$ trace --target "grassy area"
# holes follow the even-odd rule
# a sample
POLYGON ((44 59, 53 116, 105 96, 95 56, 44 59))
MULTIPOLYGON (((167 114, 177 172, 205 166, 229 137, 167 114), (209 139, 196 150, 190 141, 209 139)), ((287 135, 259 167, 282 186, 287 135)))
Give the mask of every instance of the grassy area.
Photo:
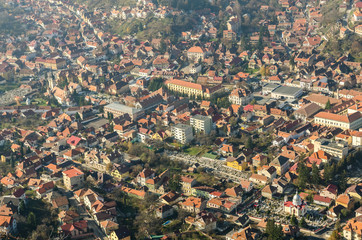
POLYGON ((32 104, 34 104, 40 106, 47 106, 47 101, 42 98, 36 98, 32 100, 32 104))
POLYGON ((201 154, 202 148, 200 147, 192 147, 185 149, 184 152, 190 155, 195 156, 199 154, 200 152, 201 154))

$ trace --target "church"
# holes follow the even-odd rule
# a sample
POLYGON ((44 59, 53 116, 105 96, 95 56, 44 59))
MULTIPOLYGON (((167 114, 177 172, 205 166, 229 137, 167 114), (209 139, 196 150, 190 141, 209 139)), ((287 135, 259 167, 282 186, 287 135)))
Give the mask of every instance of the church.
POLYGON ((304 216, 307 211, 307 205, 301 198, 298 193, 297 191, 296 194, 294 196, 292 201, 287 201, 287 197, 285 198, 284 205, 284 212, 288 213, 297 217, 299 217, 304 216))

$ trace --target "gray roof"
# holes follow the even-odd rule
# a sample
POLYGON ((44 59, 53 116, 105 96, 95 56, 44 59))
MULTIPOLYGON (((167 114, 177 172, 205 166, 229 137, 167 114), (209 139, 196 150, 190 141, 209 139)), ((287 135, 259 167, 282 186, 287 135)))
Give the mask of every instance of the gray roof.
POLYGON ((138 112, 142 111, 142 109, 138 109, 124 105, 125 104, 121 104, 117 102, 112 102, 114 103, 111 103, 105 106, 105 108, 113 109, 117 111, 124 112, 122 113, 134 114, 138 112))
POLYGON ((178 123, 180 124, 177 124, 173 126, 174 128, 185 129, 191 128, 191 126, 184 124, 178 123))
POLYGON ((273 90, 273 93, 283 94, 286 95, 290 95, 292 96, 299 92, 301 90, 303 90, 301 88, 285 86, 282 86, 273 90))
POLYGON ((203 120, 207 120, 212 119, 208 116, 204 116, 199 114, 191 117, 192 119, 203 120))

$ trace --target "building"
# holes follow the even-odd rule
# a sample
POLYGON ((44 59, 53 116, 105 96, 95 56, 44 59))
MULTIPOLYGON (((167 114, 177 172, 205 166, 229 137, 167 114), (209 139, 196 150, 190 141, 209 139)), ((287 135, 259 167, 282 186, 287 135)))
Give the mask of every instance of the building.
POLYGON ((114 103, 109 104, 104 107, 104 111, 106 115, 111 114, 112 114, 114 118, 128 114, 129 116, 132 120, 136 120, 142 117, 143 117, 144 113, 143 109, 139 109, 131 107, 121 104, 117 102, 112 102, 114 103))
POLYGON ((211 116, 195 115, 196 116, 192 116, 190 120, 190 125, 194 128, 196 132, 203 132, 206 134, 210 134, 210 133, 212 129, 212 120, 211 116))
POLYGON ((285 198, 284 205, 284 212, 288 213, 289 214, 294 215, 297 217, 299 217, 304 216, 307 211, 307 207, 306 203, 302 200, 297 191, 296 194, 294 196, 292 201, 287 201, 287 198, 285 198))
POLYGON ((348 240, 353 240, 362 239, 362 219, 357 217, 357 218, 350 219, 347 223, 343 228, 343 237, 348 240))
POLYGON ((336 159, 340 159, 339 160, 348 155, 348 145, 345 141, 339 140, 341 141, 334 141, 330 139, 320 138, 319 138, 314 141, 314 152, 319 152, 317 151, 322 150, 330 155, 336 159))
POLYGON ((352 113, 353 114, 342 115, 326 112, 321 112, 317 114, 316 114, 314 118, 314 122, 317 124, 323 125, 323 126, 340 128, 346 130, 354 130, 358 129, 362 127, 362 113, 358 112, 352 113))
POLYGON ((173 125, 171 129, 172 135, 176 140, 183 144, 186 144, 193 140, 193 130, 191 126, 183 124, 178 124, 174 126, 173 125))
POLYGON ((301 88, 285 86, 280 86, 272 91, 271 93, 271 97, 277 99, 291 99, 293 100, 299 98, 303 93, 303 89, 301 88))
POLYGON ((276 157, 269 165, 269 166, 273 166, 277 170, 277 174, 281 176, 282 175, 289 169, 289 159, 285 157, 280 155, 281 156, 276 157))
POLYGON ((200 84, 185 81, 176 79, 171 79, 173 80, 170 80, 165 83, 167 87, 170 91, 173 91, 179 93, 184 94, 190 97, 191 96, 205 98, 209 98, 216 93, 222 91, 223 87, 220 85, 218 85, 211 87, 204 86, 200 84))
POLYGON ((294 115, 296 119, 300 119, 304 121, 308 120, 307 119, 312 117, 319 112, 322 108, 318 105, 314 103, 308 103, 294 112, 294 115))
POLYGON ((110 239, 111 240, 129 240, 131 239, 131 235, 129 230, 127 228, 123 227, 119 227, 119 228, 111 233, 109 237, 110 239))
POLYGON ((249 104, 252 100, 253 99, 253 95, 249 90, 241 88, 237 88, 232 91, 229 96, 229 100, 232 104, 241 105, 245 105, 249 104))
POLYGON ((82 187, 85 180, 84 178, 84 174, 82 171, 75 167, 70 168, 70 169, 63 172, 63 180, 64 184, 67 189, 74 189, 82 187))
POLYGON ((195 47, 191 47, 187 52, 187 55, 188 59, 193 60, 191 61, 197 62, 201 60, 202 61, 203 61, 206 55, 204 50, 201 47, 197 46, 193 46, 195 47))

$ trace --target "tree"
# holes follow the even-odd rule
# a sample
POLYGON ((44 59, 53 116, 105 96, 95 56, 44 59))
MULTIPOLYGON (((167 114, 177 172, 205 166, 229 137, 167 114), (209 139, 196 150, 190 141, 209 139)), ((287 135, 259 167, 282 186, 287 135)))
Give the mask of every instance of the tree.
POLYGON ((320 183, 320 178, 319 171, 318 166, 317 168, 315 161, 312 166, 311 178, 311 182, 314 184, 316 184, 316 185, 320 183))
POLYGON ((339 230, 334 230, 328 240, 338 240, 342 239, 342 238, 339 232, 337 231, 339 230))
POLYGON ((343 171, 339 178, 338 179, 338 184, 339 188, 341 191, 345 191, 347 187, 347 181, 348 183, 346 171, 343 171))
POLYGON ((326 110, 331 109, 331 104, 329 98, 325 106, 325 108, 326 110))
POLYGON ((24 215, 25 211, 25 205, 24 201, 21 201, 19 205, 19 213, 20 215, 24 215))
POLYGON ((269 240, 278 240, 283 239, 283 229, 281 225, 275 223, 275 220, 268 220, 267 222, 266 229, 266 233, 268 237, 266 238, 269 240))
POLYGON ((291 225, 296 226, 298 225, 298 221, 296 217, 295 216, 294 214, 293 216, 292 216, 290 221, 291 225))
POLYGON ((300 227, 304 228, 308 227, 307 223, 306 222, 304 217, 303 216, 299 223, 300 227))
POLYGON ((299 162, 298 167, 298 177, 297 181, 299 188, 304 189, 306 186, 306 182, 308 182, 310 174, 310 173, 307 166, 303 163, 305 162, 299 162))
POLYGON ((248 149, 252 149, 254 144, 253 143, 252 138, 249 136, 245 144, 245 147, 248 149))
POLYGON ((179 192, 181 189, 181 182, 180 184, 181 179, 180 175, 175 175, 174 177, 170 179, 169 183, 169 187, 172 191, 179 192))
POLYGON ((34 213, 32 212, 30 212, 27 218, 27 223, 30 227, 35 228, 37 224, 36 221, 36 217, 34 213))

